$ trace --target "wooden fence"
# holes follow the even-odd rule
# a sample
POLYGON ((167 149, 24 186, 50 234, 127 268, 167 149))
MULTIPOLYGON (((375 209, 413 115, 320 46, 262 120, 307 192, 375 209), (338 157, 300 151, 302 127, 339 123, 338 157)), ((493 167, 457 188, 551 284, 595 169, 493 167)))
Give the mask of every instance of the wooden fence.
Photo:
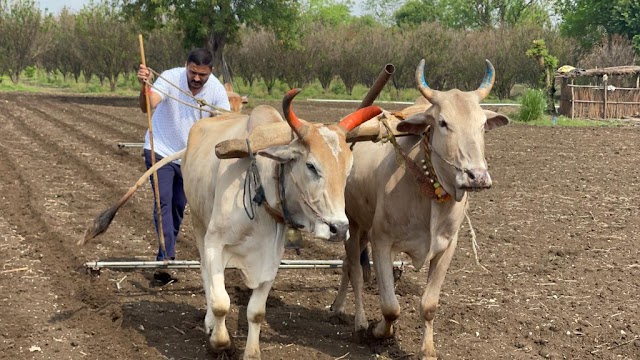
POLYGON ((561 96, 559 112, 564 115, 571 118, 608 119, 620 119, 628 117, 640 117, 640 87, 628 88, 620 88, 609 85, 605 79, 601 85, 575 85, 573 79, 562 78, 561 96))

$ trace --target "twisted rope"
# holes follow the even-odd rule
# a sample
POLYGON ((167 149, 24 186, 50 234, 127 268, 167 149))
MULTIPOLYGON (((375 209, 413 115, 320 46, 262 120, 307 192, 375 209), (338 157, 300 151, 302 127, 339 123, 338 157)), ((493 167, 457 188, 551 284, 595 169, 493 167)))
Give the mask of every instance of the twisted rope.
POLYGON ((210 104, 203 99, 198 99, 190 93, 184 90, 164 77, 162 75, 151 68, 147 68, 150 72, 159 78, 162 79, 182 93, 195 101, 199 106, 194 105, 174 97, 165 92, 161 91, 147 80, 144 82, 149 86, 160 93, 184 105, 197 109, 202 110, 202 107, 206 106, 211 108, 221 113, 226 112, 231 113, 232 111, 210 104))

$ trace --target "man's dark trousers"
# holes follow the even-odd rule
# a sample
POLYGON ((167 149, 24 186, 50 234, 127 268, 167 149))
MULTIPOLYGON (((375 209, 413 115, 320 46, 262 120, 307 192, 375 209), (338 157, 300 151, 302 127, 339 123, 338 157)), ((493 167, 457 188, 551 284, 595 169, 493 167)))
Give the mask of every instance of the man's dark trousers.
MULTIPOLYGON (((183 186, 183 180, 180 165, 171 162, 157 170, 159 193, 164 237, 167 254, 162 254, 161 248, 158 251, 157 260, 161 261, 167 259, 175 259, 175 246, 187 201, 183 186)), ((145 163, 148 170, 151 166, 151 151, 146 149, 144 151, 145 163)), ((158 220, 156 203, 154 197, 154 223, 156 227, 156 233, 158 233, 158 220)), ((155 157, 156 163, 163 158, 156 153, 155 157)), ((151 184, 155 194, 153 175, 150 178, 151 184)))

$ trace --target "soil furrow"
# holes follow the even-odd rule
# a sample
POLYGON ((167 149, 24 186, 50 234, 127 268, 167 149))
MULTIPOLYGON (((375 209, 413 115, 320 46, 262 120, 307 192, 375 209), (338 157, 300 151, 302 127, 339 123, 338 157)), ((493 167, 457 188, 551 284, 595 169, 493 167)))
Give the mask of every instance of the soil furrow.
MULTIPOLYGON (((42 149, 39 153, 46 156, 55 156, 55 161, 51 162, 42 157, 34 154, 34 158, 29 162, 41 162, 40 168, 45 169, 54 165, 60 169, 66 169, 70 174, 69 176, 75 178, 76 183, 83 184, 82 179, 86 181, 89 192, 96 196, 99 194, 101 199, 111 199, 112 201, 122 196, 123 192, 123 186, 113 181, 111 177, 107 177, 105 172, 96 171, 96 169, 84 159, 74 153, 68 151, 51 138, 40 133, 29 125, 12 111, 7 109, 7 118, 13 118, 12 124, 22 133, 32 140, 28 142, 33 144, 23 150, 26 152, 32 151, 32 147, 38 147, 42 149)), ((143 217, 148 216, 147 211, 144 211, 134 203, 127 206, 125 212, 129 213, 128 216, 121 216, 122 220, 133 228, 138 228, 138 231, 143 232, 138 223, 130 217, 143 217)), ((64 185, 67 179, 60 179, 64 185)), ((42 171, 45 173, 41 176, 46 176, 46 171, 42 171)), ((91 201, 89 197, 85 200, 91 201)), ((16 134, 17 139, 20 135, 16 134)))
MULTIPOLYGON (((64 305, 64 311, 49 314, 49 323, 53 324, 57 332, 55 336, 77 339, 72 341, 75 346, 82 344, 83 351, 97 355, 102 351, 103 341, 111 342, 115 358, 124 359, 133 358, 135 350, 131 348, 129 339, 136 334, 128 334, 128 331, 115 331, 118 327, 117 320, 122 318, 122 312, 117 303, 116 297, 104 289, 106 284, 89 280, 80 266, 80 261, 73 251, 69 251, 68 237, 58 232, 46 222, 47 216, 39 203, 41 194, 31 186, 32 180, 28 173, 24 173, 5 146, 0 145, 0 155, 3 161, 2 181, 10 187, 5 189, 4 195, 11 203, 19 204, 20 212, 5 211, 4 216, 18 228, 18 232, 24 235, 26 240, 34 244, 37 252, 42 254, 39 270, 49 277, 49 288, 51 301, 64 305)), ((48 335, 40 328, 28 334, 37 341, 48 335)), ((34 301, 27 294, 24 301, 34 301)))
MULTIPOLYGON (((89 134, 84 133, 83 131, 72 125, 38 108, 17 100, 16 105, 32 112, 53 125, 60 130, 64 129, 66 137, 70 135, 75 137, 86 145, 87 148, 91 149, 96 148, 101 155, 111 154, 117 151, 115 145, 110 145, 104 142, 104 136, 111 133, 96 133, 95 130, 88 130, 89 134)), ((136 160, 130 153, 123 153, 128 156, 122 156, 123 160, 130 164, 140 165, 140 159, 136 160)), ((114 131, 119 132, 121 131, 109 127, 107 131, 114 131)), ((89 129, 91 127, 83 126, 84 129, 89 129)))
POLYGON ((94 110, 71 104, 60 105, 50 101, 45 101, 44 105, 58 113, 65 113, 65 118, 69 118, 75 123, 74 126, 85 129, 94 131, 98 130, 98 135, 104 134, 112 138, 116 138, 120 141, 128 142, 132 142, 144 135, 147 127, 141 126, 137 126, 133 129, 125 123, 127 130, 122 129, 122 120, 114 117, 110 118, 94 110))
MULTIPOLYGON (((83 110, 87 112, 92 112, 96 114, 101 118, 108 119, 108 122, 119 124, 123 124, 127 126, 137 133, 144 135, 148 128, 145 123, 131 121, 121 116, 117 116, 107 112, 97 109, 99 107, 95 105, 89 105, 69 104, 83 110)), ((139 113, 140 110, 136 108, 126 108, 127 111, 130 112, 131 116, 140 116, 139 113)), ((143 115, 145 118, 146 120, 146 115, 143 115)))

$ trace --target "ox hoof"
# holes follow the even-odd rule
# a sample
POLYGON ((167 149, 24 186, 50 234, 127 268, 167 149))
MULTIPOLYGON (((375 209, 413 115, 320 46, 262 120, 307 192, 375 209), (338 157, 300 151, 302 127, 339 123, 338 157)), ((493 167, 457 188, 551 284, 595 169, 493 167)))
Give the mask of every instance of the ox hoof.
POLYGON ((329 315, 328 319, 331 324, 336 325, 342 325, 350 323, 348 317, 345 313, 341 312, 334 312, 332 311, 329 315))
POLYGON ((358 321, 357 318, 357 316, 355 322, 355 331, 357 332, 362 331, 366 332, 369 327, 369 324, 365 317, 362 321, 358 321))
POLYGON ((376 324, 372 322, 367 329, 358 331, 357 334, 359 336, 358 341, 363 344, 368 345, 371 347, 383 349, 388 347, 397 345, 397 341, 393 335, 389 337, 377 337, 374 335, 374 331, 376 324))
POLYGON ((385 331, 383 324, 383 320, 370 325, 367 331, 373 338, 378 339, 387 339, 395 337, 395 326, 391 325, 388 331, 385 331))
POLYGON ((236 348, 234 344, 232 338, 227 342, 223 344, 214 342, 212 338, 209 338, 208 347, 209 352, 214 355, 214 358, 218 360, 228 360, 237 359, 236 352, 236 348))
POLYGON ((210 352, 213 356, 214 359, 219 360, 238 360, 238 358, 237 353, 235 348, 231 348, 223 350, 218 350, 212 349, 210 346, 210 352))

